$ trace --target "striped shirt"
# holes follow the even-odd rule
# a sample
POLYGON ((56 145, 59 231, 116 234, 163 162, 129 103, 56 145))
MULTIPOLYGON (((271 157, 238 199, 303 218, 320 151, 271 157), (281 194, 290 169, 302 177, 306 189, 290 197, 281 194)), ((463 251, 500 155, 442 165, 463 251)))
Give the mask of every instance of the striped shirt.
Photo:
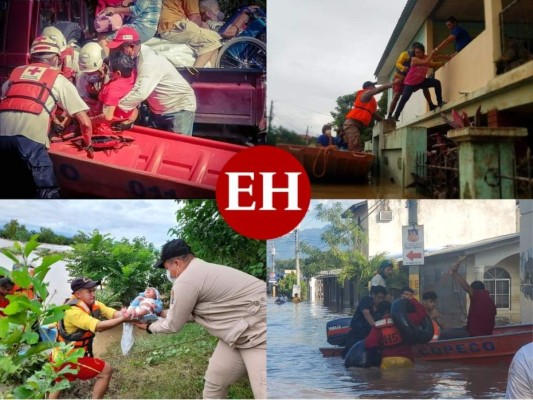
POLYGON ((130 6, 131 17, 133 18, 133 24, 141 24, 156 32, 159 21, 161 10, 162 4, 162 0, 135 0, 134 5, 130 6))

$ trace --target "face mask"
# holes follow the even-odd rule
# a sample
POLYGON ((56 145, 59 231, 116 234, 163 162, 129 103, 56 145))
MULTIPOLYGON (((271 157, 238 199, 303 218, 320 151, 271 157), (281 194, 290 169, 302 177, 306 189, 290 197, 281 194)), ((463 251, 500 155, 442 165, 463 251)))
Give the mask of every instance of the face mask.
POLYGON ((101 79, 99 75, 100 74, 94 74, 92 75, 88 75, 87 78, 87 82, 93 84, 99 82, 101 79))
POLYGON ((169 270, 166 270, 166 276, 168 280, 172 283, 174 283, 176 279, 175 277, 174 279, 171 275, 169 270))

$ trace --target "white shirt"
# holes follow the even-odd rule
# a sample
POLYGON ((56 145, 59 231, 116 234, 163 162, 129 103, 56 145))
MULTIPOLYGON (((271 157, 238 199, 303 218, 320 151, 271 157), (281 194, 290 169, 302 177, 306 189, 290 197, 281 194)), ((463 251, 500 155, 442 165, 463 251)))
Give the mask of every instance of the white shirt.
POLYGON ((533 399, 533 342, 532 342, 521 347, 515 355, 509 368, 506 394, 505 397, 512 399, 533 399))
POLYGON ((379 286, 386 287, 386 283, 384 279, 381 275, 382 274, 377 274, 372 277, 370 285, 371 287, 374 286, 379 286))
MULTIPOLYGON (((9 136, 22 135, 36 142, 43 144, 48 148, 50 144, 48 134, 50 119, 49 113, 44 110, 38 115, 27 113, 14 112, 8 111, 0 113, 0 136, 9 136)), ((69 80, 62 75, 58 75, 52 88, 52 94, 58 100, 57 105, 67 112, 71 116, 81 111, 85 111, 89 109, 86 103, 82 100, 75 87, 69 80)), ((52 110, 55 104, 54 98, 50 95, 45 103, 47 109, 52 110)), ((4 83, 0 97, 4 97, 7 91, 9 80, 4 83)))
POLYGON ((157 115, 174 113, 180 111, 196 111, 196 98, 193 89, 170 62, 166 58, 155 53, 152 49, 145 45, 141 45, 141 49, 137 61, 137 76, 134 88, 120 101, 119 106, 123 111, 129 111, 137 107, 142 101, 147 100, 151 111, 157 115))

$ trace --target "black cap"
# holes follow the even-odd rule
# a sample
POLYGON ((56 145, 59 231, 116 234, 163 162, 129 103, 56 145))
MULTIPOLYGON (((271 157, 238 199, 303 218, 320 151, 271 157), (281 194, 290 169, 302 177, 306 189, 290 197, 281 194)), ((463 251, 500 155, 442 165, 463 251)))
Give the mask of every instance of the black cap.
POLYGON ((364 81, 362 88, 365 89, 369 88, 370 87, 375 87, 377 83, 377 82, 366 81, 365 83, 364 81))
POLYGON ((388 267, 393 267, 393 263, 390 260, 386 259, 387 260, 383 260, 380 265, 380 269, 384 269, 388 267))
POLYGON ((160 258, 154 266, 156 268, 163 268, 163 264, 166 260, 191 253, 191 248, 187 245, 185 241, 181 239, 175 239, 168 242, 162 247, 160 258))
POLYGON ((102 282, 98 281, 94 281, 89 278, 83 277, 77 277, 79 278, 75 278, 71 283, 71 288, 73 293, 74 292, 81 289, 89 289, 94 287, 100 284, 102 282))

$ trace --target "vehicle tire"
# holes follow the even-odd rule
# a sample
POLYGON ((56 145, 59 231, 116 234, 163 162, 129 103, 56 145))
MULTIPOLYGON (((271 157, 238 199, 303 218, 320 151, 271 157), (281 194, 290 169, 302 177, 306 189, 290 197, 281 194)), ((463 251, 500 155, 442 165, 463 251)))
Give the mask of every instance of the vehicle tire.
POLYGON ((256 69, 266 71, 266 44, 258 39, 250 37, 237 37, 225 43, 220 50, 216 62, 215 67, 220 68, 239 68, 256 69))
POLYGON ((350 367, 367 368, 375 366, 379 366, 381 362, 381 354, 378 348, 370 349, 365 349, 365 341, 361 340, 354 344, 350 349, 347 354, 345 358, 345 367, 350 368, 350 367))
POLYGON ((407 314, 412 306, 408 299, 398 299, 392 303, 391 310, 392 318, 394 323, 398 329, 405 343, 412 344, 422 344, 427 343, 432 340, 434 332, 433 331, 433 325, 429 316, 426 316, 420 326, 416 326, 408 320, 407 314))

